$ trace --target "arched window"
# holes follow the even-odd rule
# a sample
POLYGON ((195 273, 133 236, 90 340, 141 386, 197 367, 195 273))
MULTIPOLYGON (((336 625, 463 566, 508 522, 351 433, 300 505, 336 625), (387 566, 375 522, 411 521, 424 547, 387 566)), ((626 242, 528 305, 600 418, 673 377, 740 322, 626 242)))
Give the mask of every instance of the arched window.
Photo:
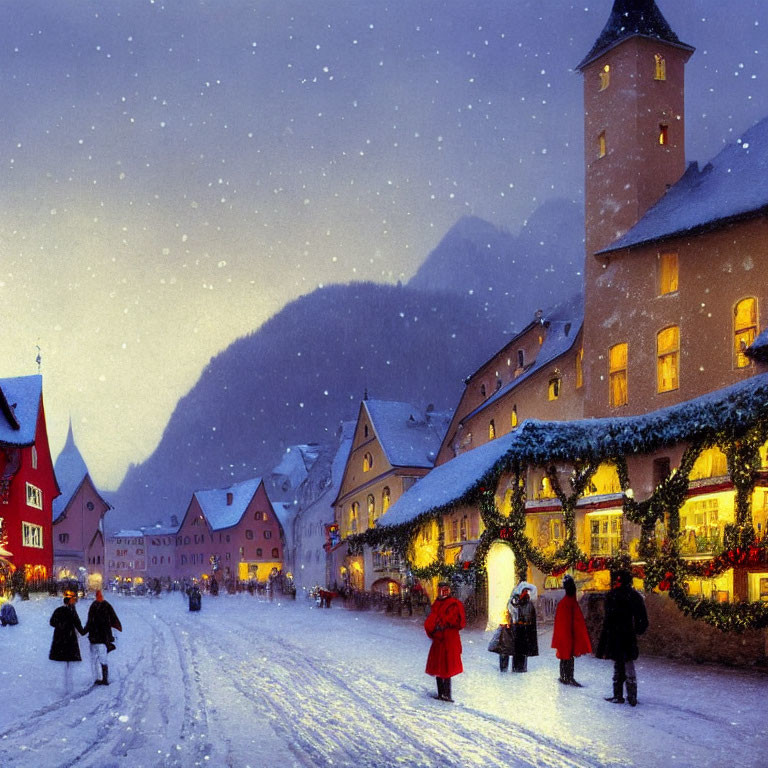
POLYGON ((387 511, 390 505, 391 501, 391 493, 389 487, 385 487, 382 492, 382 514, 387 511))
POLYGON ((734 308, 734 363, 736 368, 747 367, 750 363, 750 359, 746 356, 745 351, 753 342, 757 334, 757 300, 753 297, 748 297, 738 302, 734 308))
POLYGON ((548 400, 552 401, 558 399, 560 394, 561 384, 561 378, 558 376, 554 376, 549 379, 548 388, 548 400))
POLYGON ((660 81, 666 81, 666 62, 664 57, 660 54, 654 54, 654 62, 655 68, 654 75, 654 79, 660 81))
POLYGON ((514 405, 511 412, 510 420, 512 429, 515 429, 518 425, 518 415, 516 405, 514 405))
POLYGON ((368 526, 369 528, 373 527, 376 518, 375 511, 375 500, 373 495, 369 494, 367 497, 367 504, 368 526))
POLYGON ((680 335, 678 326, 671 326, 657 333, 657 391, 660 393, 679 389, 679 357, 680 335))
POLYGON ((495 439, 496 435, 495 424, 494 420, 490 420, 489 425, 489 440, 491 440, 495 439))
POLYGON ((628 347, 627 343, 622 343, 612 346, 609 350, 609 404, 614 407, 626 405, 628 401, 627 378, 628 354, 628 347))
POLYGON ((365 452, 363 459, 363 471, 366 472, 370 471, 373 467, 373 458, 370 452, 365 452))
POLYGON ((349 533, 357 533, 358 528, 359 506, 359 502, 353 502, 350 509, 349 516, 349 533))
POLYGON ((603 68, 599 73, 599 90, 602 91, 608 88, 610 81, 610 65, 606 64, 603 68))

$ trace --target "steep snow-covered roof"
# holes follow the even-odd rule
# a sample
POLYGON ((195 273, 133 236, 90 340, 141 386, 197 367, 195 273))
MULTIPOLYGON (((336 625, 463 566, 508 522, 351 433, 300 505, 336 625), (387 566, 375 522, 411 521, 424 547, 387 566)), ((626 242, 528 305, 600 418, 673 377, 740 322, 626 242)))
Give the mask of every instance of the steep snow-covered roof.
POLYGON ((219 530, 229 528, 239 523, 248 505, 252 499, 262 481, 261 476, 221 489, 213 489, 196 491, 194 495, 198 502, 212 530, 219 530), (227 504, 228 494, 232 494, 232 504, 227 504))
POLYGON ((143 537, 145 534, 143 530, 137 529, 122 529, 109 535, 109 539, 120 538, 136 538, 143 537))
POLYGON ((746 351, 746 354, 753 359, 761 362, 768 363, 768 329, 766 329, 758 335, 754 341, 746 351))
POLYGON ((758 417, 768 415, 768 374, 760 374, 744 381, 679 404, 638 416, 578 420, 563 422, 527 420, 518 429, 457 457, 435 468, 404 493, 376 523, 381 526, 394 526, 409 522, 426 513, 436 512, 460 501, 478 489, 489 477, 503 471, 510 461, 519 458, 535 464, 575 458, 602 458, 629 453, 640 453, 685 441, 712 438, 722 430, 738 436, 758 417))
POLYGON ((427 468, 432 467, 447 427, 447 422, 443 414, 435 413, 425 415, 408 403, 394 401, 364 400, 363 404, 368 414, 376 434, 390 464, 394 467, 414 467, 427 468))
POLYGON ((272 506, 286 536, 289 537, 292 531, 293 521, 298 510, 298 505, 291 502, 281 502, 271 501, 272 506))
POLYGON ((572 348, 583 323, 583 304, 582 295, 572 298, 568 304, 558 308, 557 319, 548 320, 548 329, 535 361, 528 369, 502 387, 474 410, 463 418, 462 422, 470 419, 506 395, 543 368, 551 364, 562 355, 572 348))
POLYGON ((19 446, 30 445, 34 443, 40 402, 42 394, 42 377, 37 375, 7 378, 0 378, 0 444, 19 446), (6 404, 9 410, 6 414, 6 404))
POLYGON ((604 253, 684 234, 768 212, 768 116, 751 128, 737 141, 728 145, 709 163, 700 170, 695 162, 690 164, 685 174, 628 232, 602 251, 604 253))
POLYGON ((53 518, 55 522, 65 509, 84 479, 89 473, 87 466, 74 440, 71 421, 64 447, 55 462, 54 471, 61 493, 61 495, 54 499, 52 504, 53 518))
POLYGON ((152 526, 146 526, 143 530, 146 535, 164 536, 165 535, 175 535, 178 531, 180 527, 179 525, 173 526, 166 526, 159 524, 152 526))
POLYGON ((581 70, 590 63, 621 42, 632 37, 640 36, 662 41, 693 52, 693 47, 681 42, 668 23, 657 6, 655 0, 615 0, 612 11, 606 24, 591 50, 575 68, 581 70))
POLYGON ((273 469, 270 475, 270 482, 275 490, 284 492, 295 491, 306 478, 311 468, 319 456, 320 448, 316 443, 290 446, 284 453, 279 464, 273 469))

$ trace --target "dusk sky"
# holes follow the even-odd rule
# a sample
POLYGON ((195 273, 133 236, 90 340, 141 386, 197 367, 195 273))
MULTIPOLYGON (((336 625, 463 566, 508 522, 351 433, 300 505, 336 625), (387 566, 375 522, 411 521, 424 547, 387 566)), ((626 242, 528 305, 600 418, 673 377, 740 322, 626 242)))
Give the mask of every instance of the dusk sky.
MULTIPOLYGON (((407 281, 449 228, 463 215, 474 214, 515 232, 543 199, 583 199, 582 79, 573 69, 596 39, 609 15, 613 0, 327 0, 170 0, 25 0, 0 3, 0 168, 3 204, 0 219, 0 295, 5 331, 0 337, 1 377, 36 373, 39 345, 48 425, 54 459, 63 445, 69 420, 96 484, 116 488, 130 462, 139 463, 153 451, 178 399, 192 387, 208 360, 238 337, 256 329, 287 302, 324 284, 356 280, 407 281)), ((680 38, 698 49, 687 66, 687 156, 704 162, 768 112, 768 3, 762 0, 659 0, 658 5, 680 38)))

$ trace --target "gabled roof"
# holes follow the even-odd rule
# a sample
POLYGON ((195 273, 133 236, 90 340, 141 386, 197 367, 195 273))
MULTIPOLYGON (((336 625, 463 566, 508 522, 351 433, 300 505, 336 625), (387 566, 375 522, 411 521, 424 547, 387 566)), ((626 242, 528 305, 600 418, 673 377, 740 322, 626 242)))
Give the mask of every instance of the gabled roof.
POLYGON ((212 530, 219 530, 232 527, 238 524, 262 482, 262 478, 258 477, 235 484, 226 488, 196 491, 194 494, 212 530), (232 494, 232 504, 227 504, 228 494, 232 494))
POLYGON ((36 375, 8 378, 0 378, 0 444, 19 446, 33 445, 35 438, 37 421, 42 394, 42 376, 36 375))
POLYGON ((377 526, 396 526, 411 522, 423 515, 439 513, 470 498, 484 485, 492 485, 513 460, 518 459, 535 464, 578 458, 602 459, 629 453, 643 453, 690 440, 711 439, 722 430, 733 435, 742 434, 756 419, 768 417, 768 374, 761 374, 738 383, 679 404, 638 416, 577 420, 564 422, 527 420, 518 429, 436 467, 404 493, 377 522, 377 526))
POLYGON ((408 403, 393 401, 371 400, 363 400, 363 406, 369 417, 375 433, 389 462, 392 467, 408 467, 429 468, 433 466, 447 426, 447 420, 436 413, 425 415, 408 403))
POLYGON ((145 535, 144 531, 140 529, 122 529, 109 535, 109 539, 122 538, 139 538, 145 535))
POLYGON ((733 221, 768 213, 768 116, 751 128, 737 141, 726 146, 713 160, 700 170, 697 163, 691 163, 682 178, 625 234, 600 253, 605 253, 715 227, 733 221))
POLYGON ((615 0, 610 16, 597 40, 589 52, 575 68, 580 71, 612 48, 629 38, 639 36, 659 40, 692 52, 694 47, 681 42, 668 23, 657 6, 655 0, 615 0))
POLYGON ((53 500, 52 509, 54 522, 63 513, 89 472, 86 464, 74 441, 71 420, 65 444, 54 465, 54 473, 62 494, 53 500))

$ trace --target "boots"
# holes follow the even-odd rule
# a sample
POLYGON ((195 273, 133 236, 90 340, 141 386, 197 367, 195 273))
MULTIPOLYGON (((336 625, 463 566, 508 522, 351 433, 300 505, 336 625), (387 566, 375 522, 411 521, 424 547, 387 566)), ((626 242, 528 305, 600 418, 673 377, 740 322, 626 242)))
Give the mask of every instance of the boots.
POLYGON ((444 678, 443 695, 443 700, 447 702, 452 702, 454 701, 451 696, 451 678, 444 678))
POLYGON ((613 697, 605 697, 605 700, 612 703, 622 704, 626 701, 623 696, 623 682, 618 682, 614 681, 613 686, 613 697))
POLYGON ((628 680, 626 684, 627 690, 627 700, 629 704, 633 707, 637 705, 637 682, 628 680))
POLYGON ((108 677, 108 665, 102 664, 101 667, 102 675, 102 679, 95 682, 95 685, 103 685, 105 686, 109 684, 108 677))
POLYGON ((559 682, 566 685, 570 684, 570 679, 569 660, 565 659, 561 659, 559 663, 560 671, 559 682))
POLYGON ((444 679, 440 677, 436 677, 437 694, 433 694, 433 698, 440 699, 438 700, 443 700, 444 696, 444 679))

